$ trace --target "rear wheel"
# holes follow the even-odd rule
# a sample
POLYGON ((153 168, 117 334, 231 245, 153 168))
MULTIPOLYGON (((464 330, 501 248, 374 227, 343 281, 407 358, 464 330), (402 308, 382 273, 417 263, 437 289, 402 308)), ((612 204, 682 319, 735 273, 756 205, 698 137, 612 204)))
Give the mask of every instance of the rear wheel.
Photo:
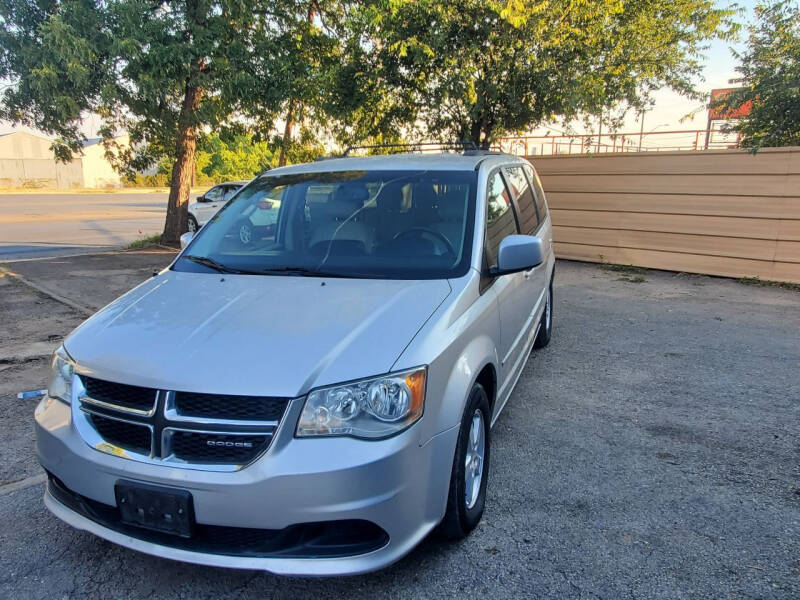
POLYGON ((553 298, 553 284, 551 279, 551 281, 546 294, 546 304, 541 318, 539 332, 534 343, 534 348, 542 348, 548 345, 550 341, 552 333, 553 298))
POLYGON ((490 453, 490 416, 488 398, 483 387, 476 383, 472 389, 463 415, 454 457, 446 512, 440 527, 441 534, 448 539, 460 539, 465 537, 473 530, 480 520, 484 512, 490 453))

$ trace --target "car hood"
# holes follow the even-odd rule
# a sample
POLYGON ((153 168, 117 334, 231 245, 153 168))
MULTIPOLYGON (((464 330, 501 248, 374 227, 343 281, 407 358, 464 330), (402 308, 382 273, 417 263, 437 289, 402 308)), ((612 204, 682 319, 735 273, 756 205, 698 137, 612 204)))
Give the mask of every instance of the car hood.
POLYGON ((181 391, 291 397, 303 395, 312 387, 386 373, 428 318, 451 292, 447 280, 412 281, 203 274, 167 271, 129 292, 90 318, 65 340, 65 347, 83 373, 122 383, 181 391))

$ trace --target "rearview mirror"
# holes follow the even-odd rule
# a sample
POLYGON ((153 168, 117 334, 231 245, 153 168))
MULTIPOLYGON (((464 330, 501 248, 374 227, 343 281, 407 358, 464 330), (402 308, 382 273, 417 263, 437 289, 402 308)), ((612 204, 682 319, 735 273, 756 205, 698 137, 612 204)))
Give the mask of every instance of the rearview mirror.
POLYGON ((182 250, 186 248, 193 238, 194 234, 193 232, 186 232, 180 236, 180 246, 182 250))
POLYGON ((502 275, 531 269, 541 264, 544 256, 542 240, 536 236, 526 235, 509 235, 502 240, 499 247, 496 267, 491 270, 491 275, 502 275))

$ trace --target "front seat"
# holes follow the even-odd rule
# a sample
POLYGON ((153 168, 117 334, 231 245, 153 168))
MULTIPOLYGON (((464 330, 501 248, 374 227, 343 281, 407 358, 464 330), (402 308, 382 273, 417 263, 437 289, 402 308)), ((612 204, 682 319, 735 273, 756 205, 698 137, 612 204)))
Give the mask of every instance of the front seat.
POLYGON ((438 204, 437 211, 440 221, 431 224, 430 228, 446 237, 451 244, 456 253, 460 255, 460 251, 463 241, 465 214, 465 201, 464 194, 456 192, 445 195, 438 204))
POLYGON ((318 205, 317 209, 312 222, 312 229, 309 246, 313 252, 324 254, 336 248, 357 248, 357 252, 371 253, 374 242, 374 231, 364 221, 364 217, 359 213, 370 196, 365 184, 358 182, 346 182, 339 185, 331 199, 327 203, 318 205))
POLYGON ((396 235, 408 229, 412 226, 410 211, 403 210, 404 188, 408 183, 403 180, 389 182, 383 186, 376 198, 377 214, 376 243, 381 244, 390 243, 396 235))

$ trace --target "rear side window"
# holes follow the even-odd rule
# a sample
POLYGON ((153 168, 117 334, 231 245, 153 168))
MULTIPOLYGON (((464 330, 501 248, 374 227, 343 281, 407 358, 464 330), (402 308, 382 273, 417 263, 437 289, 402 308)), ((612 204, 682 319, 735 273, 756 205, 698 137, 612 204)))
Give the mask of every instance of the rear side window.
POLYGON ((486 238, 486 263, 489 268, 497 265, 497 256, 500 242, 509 235, 518 234, 518 229, 510 194, 498 170, 490 177, 487 192, 487 215, 486 238))
POLYGON ((504 169, 508 183, 515 195, 520 223, 521 232, 525 234, 531 234, 537 229, 539 222, 537 215, 533 190, 521 166, 512 166, 504 169))
POLYGON ((525 163, 524 168, 533 186, 535 193, 537 210, 540 221, 544 221, 547 214, 547 209, 544 192, 538 175, 530 165, 526 164, 525 163))

